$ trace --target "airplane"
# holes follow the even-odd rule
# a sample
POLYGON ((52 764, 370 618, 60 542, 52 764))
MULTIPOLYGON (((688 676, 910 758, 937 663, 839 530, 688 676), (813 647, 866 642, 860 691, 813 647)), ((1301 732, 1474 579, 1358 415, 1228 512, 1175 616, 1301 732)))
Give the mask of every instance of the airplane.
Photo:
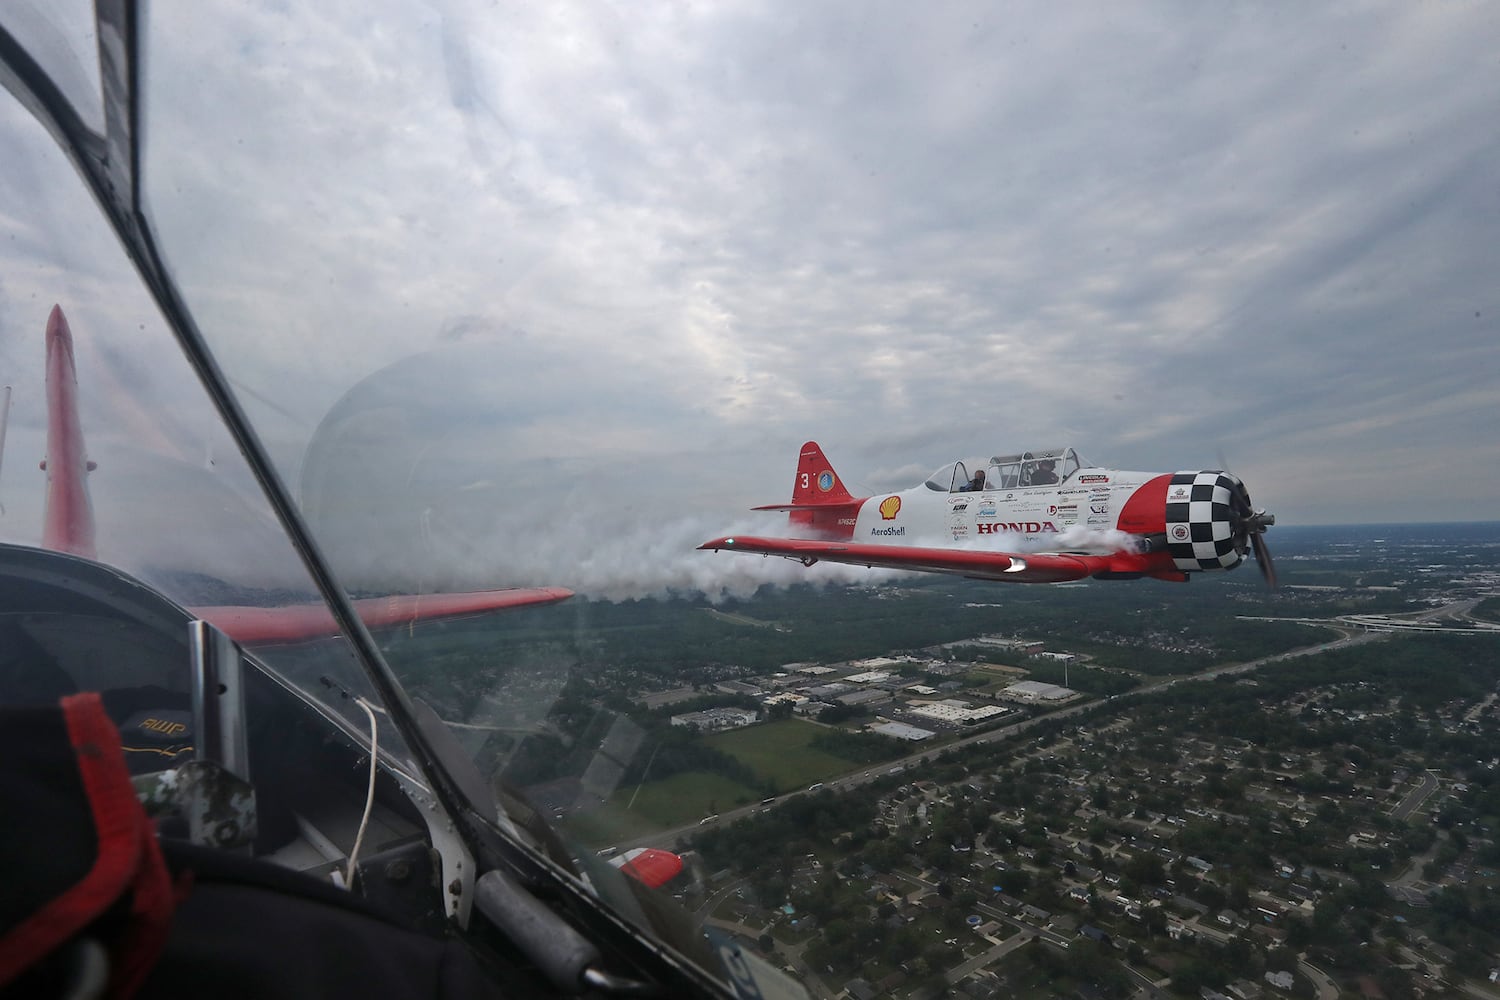
POLYGON ((863 497, 852 496, 816 441, 807 441, 799 454, 790 503, 759 506, 754 510, 786 511, 795 537, 725 536, 702 543, 701 550, 743 552, 794 559, 809 567, 821 561, 961 576, 1003 582, 1034 583, 1151 578, 1183 583, 1194 573, 1234 569, 1252 552, 1268 585, 1276 586, 1274 566, 1263 535, 1276 517, 1253 506, 1244 483, 1232 473, 1216 470, 1163 473, 1131 472, 1087 465, 1071 447, 1040 449, 992 457, 971 474, 962 460, 944 465, 915 488, 863 497))

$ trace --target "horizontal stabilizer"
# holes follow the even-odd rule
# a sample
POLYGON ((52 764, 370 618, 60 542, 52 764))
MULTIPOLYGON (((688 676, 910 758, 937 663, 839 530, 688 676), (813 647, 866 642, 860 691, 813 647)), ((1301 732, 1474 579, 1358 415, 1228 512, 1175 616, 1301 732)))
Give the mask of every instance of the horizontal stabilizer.
POLYGON ((798 503, 763 505, 752 507, 751 510, 760 511, 828 511, 834 508, 846 508, 853 512, 857 512, 864 500, 853 500, 845 502, 798 503))

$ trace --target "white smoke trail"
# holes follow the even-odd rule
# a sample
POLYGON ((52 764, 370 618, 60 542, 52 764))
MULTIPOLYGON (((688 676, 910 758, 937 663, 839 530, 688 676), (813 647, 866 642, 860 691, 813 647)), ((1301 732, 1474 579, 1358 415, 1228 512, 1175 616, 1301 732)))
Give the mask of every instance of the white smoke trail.
MULTIPOLYGON (((578 518, 554 508, 547 523, 504 534, 500 549, 483 561, 482 576, 491 580, 501 566, 507 580, 519 585, 551 585, 568 587, 583 596, 614 601, 654 597, 702 595, 712 601, 749 596, 762 585, 788 586, 801 583, 875 586, 910 577, 910 573, 823 561, 809 568, 791 559, 745 553, 703 551, 697 547, 709 539, 729 535, 796 536, 778 516, 747 517, 728 523, 713 516, 697 514, 666 518, 645 516, 609 518, 604 526, 599 519, 578 518)), ((1066 550, 1103 553, 1136 547, 1136 538, 1126 532, 1074 525, 1057 534, 1027 539, 1017 534, 954 539, 950 536, 911 539, 907 544, 924 547, 1019 553, 1066 550)))
POLYGON ((906 575, 894 572, 827 563, 806 567, 791 559, 699 550, 698 546, 711 538, 736 534, 784 535, 786 525, 775 518, 761 519, 747 518, 731 524, 703 515, 631 524, 601 536, 578 536, 572 539, 537 538, 530 544, 522 540, 507 547, 511 571, 526 566, 553 585, 566 586, 585 596, 615 601, 652 597, 702 595, 712 601, 749 596, 763 585, 789 586, 797 583, 877 585, 906 575))

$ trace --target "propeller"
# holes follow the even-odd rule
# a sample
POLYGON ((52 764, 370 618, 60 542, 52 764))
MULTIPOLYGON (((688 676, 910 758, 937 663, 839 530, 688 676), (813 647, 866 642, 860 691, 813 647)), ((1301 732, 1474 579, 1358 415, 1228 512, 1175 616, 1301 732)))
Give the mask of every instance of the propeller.
POLYGON ((1245 551, 1246 543, 1253 552, 1261 573, 1269 587, 1274 589, 1278 584, 1272 557, 1264 537, 1266 530, 1276 522, 1275 515, 1253 506, 1246 488, 1236 475, 1232 507, 1232 523, 1240 551, 1245 551))
POLYGON ((1249 520, 1250 541, 1260 570, 1269 587, 1276 588, 1277 578, 1269 548, 1264 537, 1265 529, 1275 523, 1275 516, 1262 510, 1255 510, 1249 520))

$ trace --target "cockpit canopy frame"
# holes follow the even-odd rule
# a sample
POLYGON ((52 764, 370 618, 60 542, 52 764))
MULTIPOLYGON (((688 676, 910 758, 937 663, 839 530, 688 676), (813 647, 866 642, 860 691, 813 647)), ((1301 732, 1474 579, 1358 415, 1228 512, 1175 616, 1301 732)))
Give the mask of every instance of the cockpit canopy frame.
POLYGON ((1010 489, 1057 485, 1065 482, 1086 465, 1072 447, 1056 447, 1024 451, 1016 454, 991 457, 989 461, 987 479, 993 489, 1010 489))
POLYGON ((983 466, 975 462, 976 470, 984 468, 983 484, 976 484, 964 461, 956 461, 940 467, 923 482, 927 489, 940 492, 961 492, 977 490, 1011 490, 1036 486, 1053 486, 1066 482, 1082 468, 1088 467, 1072 447, 1058 447, 1023 451, 1019 453, 991 457, 983 466))

